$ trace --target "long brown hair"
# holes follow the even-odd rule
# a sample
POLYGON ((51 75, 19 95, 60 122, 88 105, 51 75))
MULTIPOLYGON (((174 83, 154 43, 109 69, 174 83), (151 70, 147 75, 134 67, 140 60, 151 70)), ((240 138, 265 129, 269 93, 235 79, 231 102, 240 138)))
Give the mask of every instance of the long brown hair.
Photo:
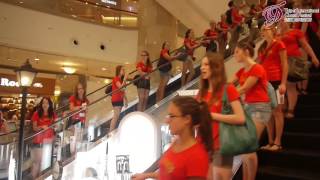
POLYGON ((198 131, 202 141, 209 155, 209 157, 212 157, 213 153, 213 147, 212 126, 212 120, 209 109, 207 103, 203 102, 199 102, 195 99, 191 97, 181 96, 177 96, 179 97, 174 98, 172 102, 175 106, 177 106, 183 116, 190 115, 191 117, 192 123, 192 127, 191 127, 193 130, 193 127, 198 126, 198 131))
POLYGON ((150 58, 149 52, 145 50, 141 51, 147 55, 146 64, 147 67, 152 67, 151 61, 150 58))
POLYGON ((78 82, 75 87, 74 90, 74 95, 76 99, 82 101, 86 101, 87 97, 86 99, 86 88, 84 84, 80 82, 78 82), (84 98, 80 99, 78 91, 78 86, 81 85, 84 91, 83 97, 84 98))
MULTIPOLYGON (((201 101, 204 101, 204 98, 206 94, 209 90, 209 83, 211 83, 212 87, 212 94, 215 95, 221 90, 226 83, 227 81, 226 73, 224 63, 224 59, 221 55, 217 53, 214 53, 208 52, 205 58, 209 59, 208 60, 209 65, 211 73, 211 77, 208 78, 210 79, 201 79, 200 84, 199 96, 201 101)), ((208 103, 210 105, 214 104, 212 103, 216 101, 217 101, 218 96, 213 96, 208 103)))

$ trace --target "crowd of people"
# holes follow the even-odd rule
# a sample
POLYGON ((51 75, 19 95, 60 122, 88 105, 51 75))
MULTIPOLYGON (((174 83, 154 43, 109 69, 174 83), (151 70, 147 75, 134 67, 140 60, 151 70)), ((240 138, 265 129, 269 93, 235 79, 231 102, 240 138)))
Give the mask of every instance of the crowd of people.
MULTIPOLYGON (((201 61, 200 89, 197 97, 176 97, 170 104, 166 118, 171 134, 176 137, 170 148, 163 155, 159 161, 159 172, 136 174, 132 178, 136 180, 149 178, 170 179, 210 179, 221 180, 230 179, 232 175, 233 156, 241 155, 243 162, 243 179, 254 180, 258 166, 258 161, 256 151, 248 151, 241 154, 224 154, 220 152, 222 146, 221 135, 222 125, 243 125, 248 122, 247 113, 254 124, 256 138, 258 142, 266 128, 268 134, 268 143, 260 149, 277 152, 283 148, 281 139, 285 122, 285 118, 290 119, 294 118, 295 108, 299 94, 306 94, 308 71, 301 75, 296 73, 295 64, 301 62, 308 68, 308 57, 315 67, 319 67, 319 51, 315 50, 310 46, 309 41, 320 40, 319 13, 314 15, 312 23, 289 23, 282 20, 276 25, 267 26, 260 22, 261 18, 261 13, 267 4, 262 0, 260 4, 250 6, 250 14, 243 15, 238 12, 245 4, 237 6, 231 0, 228 4, 230 9, 222 15, 220 22, 210 21, 210 28, 206 30, 202 38, 196 40, 193 29, 187 29, 182 50, 174 54, 170 53, 170 46, 168 42, 163 43, 160 52, 160 58, 157 65, 160 75, 160 80, 156 95, 156 102, 161 101, 164 97, 167 84, 171 76, 172 61, 177 59, 182 62, 181 86, 185 85, 193 79, 195 72, 193 64, 194 58, 194 51, 201 46, 206 47, 207 55, 201 61), (227 49, 234 55, 235 61, 244 65, 234 76, 233 81, 228 83, 224 62, 227 49), (252 33, 247 42, 238 42, 244 24, 248 24, 252 33), (252 41, 260 34, 264 41, 258 49, 259 54, 255 55, 255 45, 252 41), (230 107, 231 113, 224 113, 226 106, 230 107), (232 35, 228 40, 228 33, 232 35), (275 98, 276 104, 272 103, 275 98)), ((39 174, 42 155, 42 148, 48 144, 52 144, 54 137, 54 130, 50 127, 57 119, 51 98, 43 97, 37 106, 31 111, 29 116, 32 121, 32 128, 34 132, 44 131, 33 138, 33 157, 32 176, 36 178, 39 174)), ((110 124, 109 132, 115 131, 122 108, 128 104, 124 87, 129 79, 124 67, 120 65, 116 67, 111 89, 112 93, 111 100, 114 114, 110 124)), ((147 108, 150 89, 150 73, 155 69, 152 65, 148 51, 142 51, 136 65, 139 78, 136 83, 138 94, 138 100, 137 111, 143 111, 147 108)), ((73 125, 78 125, 82 129, 87 127, 86 108, 89 102, 86 96, 86 86, 82 83, 77 83, 74 93, 69 99, 69 111, 79 111, 70 118, 66 126, 74 132, 73 125)), ((6 132, 8 128, 2 111, 0 111, 0 132, 6 132)), ((320 2, 311 0, 310 4, 294 4, 294 7, 310 7, 319 8, 320 2)))

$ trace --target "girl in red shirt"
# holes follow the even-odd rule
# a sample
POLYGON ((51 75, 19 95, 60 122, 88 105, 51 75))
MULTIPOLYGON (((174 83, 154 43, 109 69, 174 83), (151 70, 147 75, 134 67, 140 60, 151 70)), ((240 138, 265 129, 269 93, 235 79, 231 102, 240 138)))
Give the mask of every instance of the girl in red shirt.
POLYGON ((230 28, 227 22, 226 21, 227 16, 224 14, 222 14, 220 18, 220 22, 218 22, 216 29, 217 29, 220 35, 218 39, 219 47, 219 53, 224 56, 225 51, 228 40, 228 32, 230 28))
MULTIPOLYGON (((266 73, 264 69, 261 65, 256 63, 252 57, 254 56, 254 47, 247 43, 239 43, 235 50, 235 57, 238 63, 242 63, 244 67, 237 72, 233 82, 239 82, 240 86, 238 90, 240 94, 246 95, 244 101, 246 105, 246 108, 255 124, 258 139, 260 139, 262 133, 265 127, 270 119, 272 111, 270 101, 268 94, 267 85, 268 82, 266 73)), ((250 180, 254 180, 256 175, 258 162, 257 156, 256 152, 242 155, 243 161, 243 179, 250 180)))
POLYGON ((33 114, 32 119, 33 131, 37 132, 42 131, 40 134, 36 135, 33 139, 33 158, 31 174, 34 179, 39 176, 41 162, 43 158, 48 158, 42 156, 43 152, 42 151, 42 147, 45 146, 51 145, 53 141, 54 137, 54 131, 50 126, 56 120, 56 116, 53 110, 53 104, 50 98, 46 97, 45 97, 40 101, 39 108, 33 114))
POLYGON ((152 65, 150 60, 149 53, 146 51, 142 51, 141 54, 142 59, 137 63, 136 68, 139 73, 140 77, 142 77, 138 82, 137 84, 139 101, 137 109, 139 111, 144 111, 146 108, 148 100, 150 88, 150 76, 144 76, 152 72, 152 65))
MULTIPOLYGON (((280 96, 278 99, 283 99, 284 94, 286 91, 286 87, 288 71, 287 52, 285 44, 280 40, 275 38, 276 31, 274 26, 263 26, 261 32, 262 30, 262 35, 266 42, 266 49, 262 50, 259 59, 267 74, 267 78, 274 88, 276 90, 279 92, 280 96)), ((281 144, 281 140, 283 132, 284 122, 284 116, 282 108, 284 102, 282 100, 277 107, 273 111, 273 117, 269 122, 267 126, 269 143, 267 146, 261 148, 273 151, 277 151, 282 149, 281 144), (273 137, 274 127, 275 129, 275 138, 273 137)))
MULTIPOLYGON (((245 124, 245 118, 243 110, 239 98, 239 94, 233 84, 227 84, 227 79, 224 64, 224 58, 220 54, 212 53, 208 53, 206 57, 202 59, 201 68, 201 75, 200 88, 198 96, 199 100, 207 103, 211 112, 212 122, 212 135, 214 143, 213 148, 215 150, 219 150, 220 146, 219 137, 219 128, 220 122, 231 124, 245 124), (222 110, 222 100, 225 89, 228 96, 228 100, 232 108, 234 114, 228 115, 221 114, 222 110)), ((213 162, 212 164, 213 168, 213 179, 231 179, 232 173, 233 156, 227 156, 216 153, 212 156, 213 162)))
POLYGON ((193 64, 194 54, 194 50, 200 46, 201 46, 201 43, 196 42, 194 35, 194 31, 192 29, 188 29, 186 33, 185 34, 184 44, 188 52, 188 56, 185 61, 183 61, 182 71, 181 84, 183 86, 187 83, 191 81, 195 73, 194 67, 193 64), (189 75, 187 77, 187 71, 189 71, 189 75))
MULTIPOLYGON (((312 63, 317 67, 319 67, 319 61, 309 44, 306 40, 304 34, 301 30, 295 29, 290 29, 290 24, 286 22, 282 21, 278 24, 280 25, 281 34, 281 38, 287 48, 288 62, 293 61, 296 59, 303 61, 304 60, 303 55, 303 54, 300 49, 300 45, 302 48, 311 58, 312 63)), ((297 101, 298 97, 298 93, 296 88, 299 81, 303 81, 300 79, 296 78, 289 75, 288 78, 287 86, 288 88, 287 92, 288 98, 288 111, 286 115, 287 118, 293 118, 294 116, 294 111, 297 101)), ((305 61, 307 61, 306 58, 305 61)))
POLYGON ((113 109, 114 114, 112 119, 111 122, 109 132, 113 131, 115 128, 121 112, 121 110, 123 106, 127 106, 127 99, 125 95, 125 90, 120 88, 125 87, 126 83, 127 75, 126 75, 124 67, 120 65, 119 64, 116 68, 116 72, 115 76, 112 81, 112 96, 111 98, 113 109))
MULTIPOLYGON (((69 105, 70 111, 77 111, 82 108, 86 107, 89 103, 88 99, 86 97, 86 93, 85 86, 81 83, 79 82, 76 86, 74 90, 74 95, 70 96, 69 101, 69 105)), ((83 110, 76 114, 72 117, 72 124, 75 124, 79 122, 81 123, 81 127, 83 127, 84 129, 86 122, 86 111, 84 108, 83 110)))
POLYGON ((159 86, 157 90, 156 96, 156 100, 157 102, 161 101, 164 97, 165 91, 166 86, 170 78, 170 72, 172 67, 171 62, 181 55, 181 53, 176 54, 175 56, 171 56, 169 50, 170 52, 170 47, 169 43, 165 41, 162 45, 162 48, 160 54, 160 59, 158 63, 158 67, 160 72, 160 79, 159 86), (168 65, 160 64, 159 64, 161 60, 165 60, 163 61, 168 65), (161 68, 166 67, 163 69, 161 68), (160 65, 160 69, 159 67, 160 65))
POLYGON ((207 29, 204 33, 204 46, 206 46, 206 51, 209 52, 209 51, 212 52, 216 52, 217 50, 217 46, 216 41, 218 38, 217 25, 215 21, 211 21, 210 24, 210 29, 207 29))
POLYGON ((164 153, 159 162, 159 172, 149 173, 137 174, 132 177, 133 180, 143 180, 149 178, 156 178, 160 180, 206 180, 210 162, 209 160, 212 153, 213 142, 212 138, 211 119, 210 113, 206 103, 200 103, 192 97, 177 97, 170 103, 166 122, 168 123, 171 134, 177 137, 168 150, 164 153), (194 137, 196 127, 200 136, 201 140, 194 137))

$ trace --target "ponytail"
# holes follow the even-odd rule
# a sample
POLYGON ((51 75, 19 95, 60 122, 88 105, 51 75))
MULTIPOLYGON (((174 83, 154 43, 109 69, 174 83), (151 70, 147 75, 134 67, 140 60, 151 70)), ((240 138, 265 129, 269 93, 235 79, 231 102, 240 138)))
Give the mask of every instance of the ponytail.
POLYGON ((209 155, 210 159, 211 160, 213 153, 213 146, 212 127, 212 120, 210 112, 208 106, 206 102, 203 101, 199 103, 200 109, 200 115, 199 130, 199 134, 206 149, 209 155))
POLYGON ((210 158, 212 157, 213 153, 213 147, 212 126, 212 120, 210 112, 207 103, 203 102, 199 102, 195 99, 191 97, 177 96, 179 97, 174 98, 172 102, 173 104, 177 106, 180 111, 183 115, 189 115, 191 116, 192 124, 192 128, 196 126, 198 127, 198 133, 208 153, 210 158))

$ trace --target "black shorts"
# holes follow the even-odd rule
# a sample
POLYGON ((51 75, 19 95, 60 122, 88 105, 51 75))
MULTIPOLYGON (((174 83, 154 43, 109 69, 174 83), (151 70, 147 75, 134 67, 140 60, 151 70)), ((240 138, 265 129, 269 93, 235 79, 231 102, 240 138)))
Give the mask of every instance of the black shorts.
POLYGON ((112 102, 112 105, 113 107, 118 106, 119 107, 120 105, 120 107, 124 106, 124 102, 122 101, 118 101, 120 102, 112 102))
POLYGON ((277 90, 279 86, 281 83, 281 81, 269 81, 273 87, 275 91, 276 90, 277 90))
POLYGON ((290 82, 295 83, 297 82, 304 81, 300 78, 293 77, 289 75, 288 76, 287 80, 290 82))
POLYGON ((140 89, 145 89, 150 90, 150 80, 148 79, 143 79, 139 80, 139 82, 137 84, 137 88, 140 89))

